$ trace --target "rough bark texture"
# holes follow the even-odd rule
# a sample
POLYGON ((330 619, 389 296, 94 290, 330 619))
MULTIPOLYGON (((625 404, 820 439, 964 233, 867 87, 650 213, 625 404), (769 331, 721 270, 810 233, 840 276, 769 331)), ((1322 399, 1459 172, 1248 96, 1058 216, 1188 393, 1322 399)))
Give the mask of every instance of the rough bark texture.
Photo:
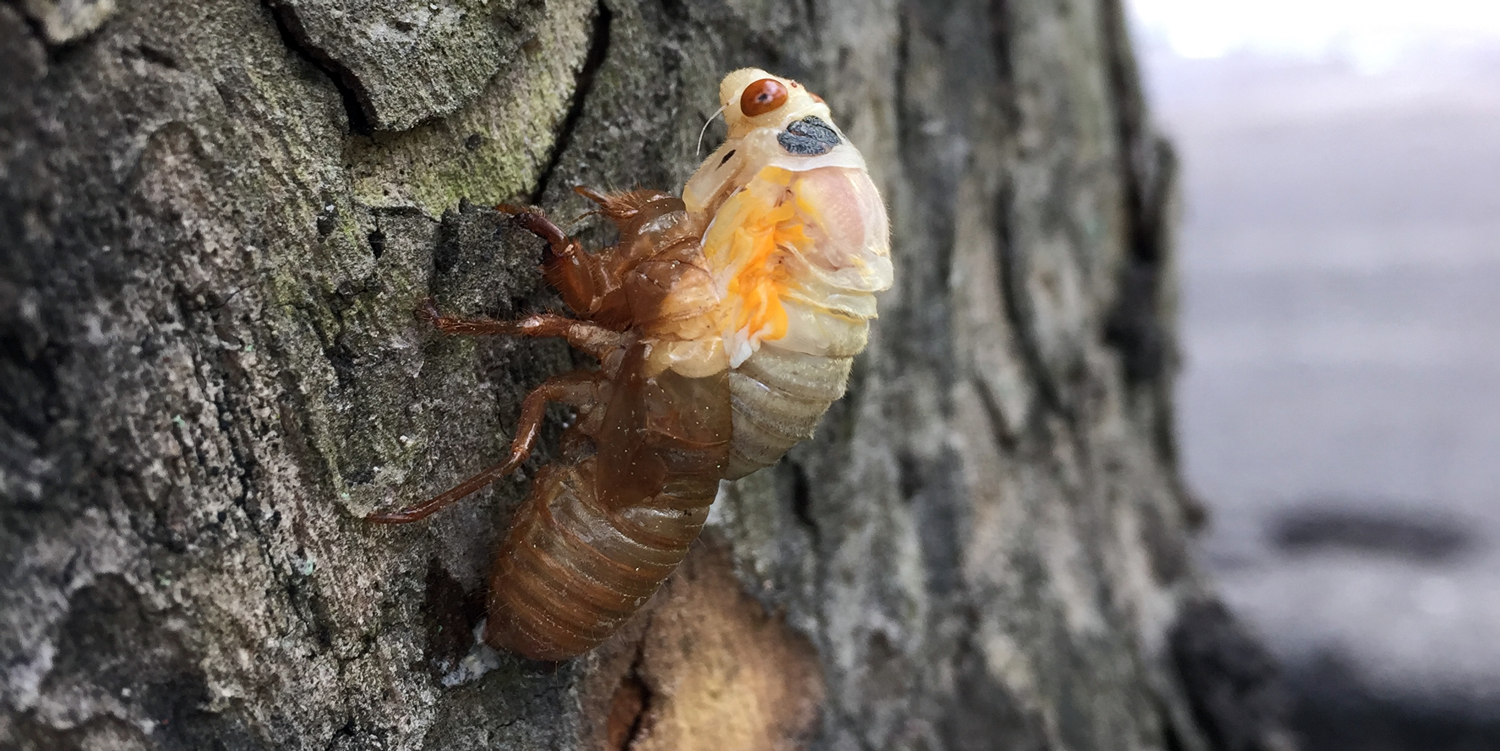
POLYGON ((1184 553, 1195 513, 1175 483, 1171 422, 1170 154, 1148 129, 1116 0, 786 1, 414 0, 7 0, 0 16, 0 563, 0 747, 28 749, 761 749, 1249 749, 1279 744, 1263 658, 1213 603, 1184 553), (535 271, 542 244, 481 205, 533 201, 566 218, 583 208, 571 185, 678 187, 695 166, 694 143, 726 70, 751 63, 797 78, 825 96, 891 205, 898 279, 850 386, 813 440, 724 493, 702 546, 642 615, 596 653, 553 667, 475 646, 488 559, 527 483, 517 477, 419 526, 377 529, 361 516, 428 496, 500 456, 524 391, 571 360, 559 343, 440 339, 410 315, 428 294, 451 310, 505 317, 555 304, 535 271))

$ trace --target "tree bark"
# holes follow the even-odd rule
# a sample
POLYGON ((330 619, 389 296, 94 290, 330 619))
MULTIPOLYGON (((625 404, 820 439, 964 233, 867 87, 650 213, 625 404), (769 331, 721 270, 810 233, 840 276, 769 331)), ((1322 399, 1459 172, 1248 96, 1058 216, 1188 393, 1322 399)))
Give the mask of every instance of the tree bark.
POLYGON ((28 749, 1137 749, 1282 748, 1265 661, 1216 604, 1185 552, 1197 511, 1176 482, 1170 409, 1172 362, 1171 153, 1149 129, 1117 0, 946 0, 942 2, 519 0, 161 0, 0 2, 0 418, 0 747, 28 749), (448 310, 504 318, 556 304, 539 280, 540 242, 483 205, 530 201, 565 219, 584 210, 571 186, 677 188, 696 166, 694 145, 725 71, 750 64, 797 78, 826 97, 844 130, 865 154, 890 206, 898 277, 844 399, 784 462, 725 489, 703 541, 647 609, 598 651, 562 665, 536 665, 476 644, 489 559, 528 483, 519 476, 417 526, 376 528, 361 517, 427 497, 501 456, 525 390, 571 363, 560 343, 443 339, 417 323, 410 311, 431 294, 448 310))

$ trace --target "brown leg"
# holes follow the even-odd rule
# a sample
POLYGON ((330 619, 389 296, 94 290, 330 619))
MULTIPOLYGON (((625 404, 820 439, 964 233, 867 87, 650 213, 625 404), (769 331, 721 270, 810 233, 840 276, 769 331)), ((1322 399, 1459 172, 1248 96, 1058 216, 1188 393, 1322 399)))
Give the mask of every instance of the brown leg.
POLYGON ((550 379, 531 391, 523 401, 516 434, 511 444, 509 455, 505 460, 486 469, 449 490, 424 502, 392 512, 370 514, 365 521, 383 524, 403 524, 418 521, 511 473, 528 457, 538 435, 546 404, 550 402, 559 402, 581 407, 594 402, 598 374, 590 371, 574 371, 550 379))
POLYGON ((624 231, 628 223, 645 212, 650 216, 657 216, 684 208, 681 199, 661 191, 644 189, 615 193, 605 193, 583 186, 577 186, 574 190, 578 194, 594 202, 600 206, 599 212, 612 219, 624 231))
POLYGON ((570 248, 581 250, 576 240, 569 238, 562 229, 543 214, 541 210, 533 207, 522 207, 501 203, 494 208, 498 211, 512 215, 512 221, 517 225, 547 240, 553 253, 560 255, 568 253, 570 248))
POLYGON ((569 307, 581 315, 593 312, 612 287, 604 268, 604 260, 602 256, 585 252, 577 240, 568 237, 562 229, 538 210, 502 204, 495 207, 498 211, 513 214, 513 223, 545 239, 549 243, 550 252, 543 265, 548 282, 558 290, 569 307))
POLYGON ((602 213, 609 217, 617 222, 634 216, 637 211, 637 207, 623 205, 610 195, 586 186, 579 185, 574 187, 574 192, 599 205, 600 209, 593 213, 602 213))
POLYGON ((450 335, 503 335, 533 337, 565 337, 572 346, 598 359, 611 350, 625 346, 628 337, 621 333, 593 324, 553 314, 536 314, 514 321, 500 321, 488 319, 468 319, 440 314, 432 298, 424 300, 414 312, 417 318, 450 335))

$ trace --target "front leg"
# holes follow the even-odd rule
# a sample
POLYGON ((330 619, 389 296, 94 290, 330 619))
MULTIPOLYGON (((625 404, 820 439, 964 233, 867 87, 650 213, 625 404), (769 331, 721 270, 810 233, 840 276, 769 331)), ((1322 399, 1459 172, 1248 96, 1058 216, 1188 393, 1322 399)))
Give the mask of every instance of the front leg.
POLYGON ((578 241, 565 233, 563 229, 546 217, 539 209, 501 204, 495 208, 499 211, 511 214, 516 225, 548 241, 549 250, 543 264, 544 275, 548 283, 556 289, 570 309, 582 316, 591 317, 598 314, 606 305, 606 297, 619 287, 618 275, 609 272, 606 255, 586 252, 578 241))

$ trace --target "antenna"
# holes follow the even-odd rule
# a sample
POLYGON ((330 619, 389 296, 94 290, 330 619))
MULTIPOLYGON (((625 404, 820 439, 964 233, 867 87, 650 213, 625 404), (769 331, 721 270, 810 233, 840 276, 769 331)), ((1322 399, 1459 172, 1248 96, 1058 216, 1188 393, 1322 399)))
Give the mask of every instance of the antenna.
POLYGON ((702 140, 708 126, 727 108, 727 104, 720 108, 706 121, 704 127, 700 130, 700 134, 695 151, 695 156, 701 155, 701 148, 702 140))

